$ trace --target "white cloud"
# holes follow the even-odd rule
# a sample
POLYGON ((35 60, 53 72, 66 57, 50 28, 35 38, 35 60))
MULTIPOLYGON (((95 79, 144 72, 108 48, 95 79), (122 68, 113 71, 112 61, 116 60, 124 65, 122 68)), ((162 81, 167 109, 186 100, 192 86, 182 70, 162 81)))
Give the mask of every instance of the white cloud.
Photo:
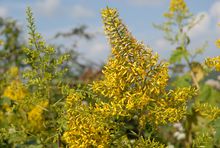
POLYGON ((159 5, 163 3, 164 3, 165 0, 131 0, 129 1, 130 3, 131 4, 139 6, 146 6, 146 5, 150 6, 155 5, 159 5))
POLYGON ((97 52, 95 53, 102 52, 104 50, 106 50, 106 45, 105 44, 101 42, 98 42, 96 43, 92 46, 90 50, 93 52, 97 52))
POLYGON ((36 5, 36 8, 39 13, 44 15, 49 16, 53 15, 54 13, 57 9, 60 4, 60 0, 39 0, 36 5))
POLYGON ((196 25, 195 28, 192 29, 189 33, 190 37, 196 38, 200 38, 201 35, 206 35, 206 37, 209 33, 210 35, 210 31, 215 31, 219 33, 220 31, 220 27, 216 25, 219 23, 220 23, 220 1, 215 1, 217 2, 213 3, 209 10, 206 12, 202 12, 197 15, 204 15, 204 16, 203 20, 196 25), (217 24, 213 26, 216 26, 215 28, 210 30, 211 26, 212 26, 214 25, 212 24, 217 24))
POLYGON ((88 50, 86 51, 86 55, 89 59, 93 59, 96 62, 104 61, 108 56, 109 55, 109 51, 110 47, 109 49, 108 45, 105 40, 95 39, 97 40, 95 40, 91 42, 87 45, 86 45, 88 50))
POLYGON ((163 38, 156 40, 154 44, 155 44, 155 48, 157 48, 154 50, 172 50, 168 47, 170 46, 168 41, 167 41, 163 38))
POLYGON ((0 17, 6 17, 8 13, 8 9, 6 7, 0 6, 0 17))
POLYGON ((220 1, 218 1, 214 3, 210 9, 210 14, 211 16, 219 19, 220 22, 220 1))
POLYGON ((209 13, 210 11, 210 15, 214 20, 214 24, 216 24, 215 26, 217 33, 220 33, 220 28, 217 24, 219 24, 220 22, 220 1, 218 1, 214 3, 211 7, 209 13))
POLYGON ((85 7, 81 5, 74 5, 72 9, 72 13, 71 11, 73 17, 76 18, 84 18, 93 17, 95 15, 93 11, 88 8, 85 7))
POLYGON ((210 23, 211 25, 211 19, 209 13, 205 12, 201 12, 199 13, 198 13, 197 17, 201 16, 202 15, 204 16, 202 20, 197 24, 195 26, 191 31, 190 29, 189 35, 191 38, 200 37, 202 35, 209 33, 210 23))
POLYGON ((165 59, 163 58, 167 59, 171 53, 171 52, 173 49, 173 48, 168 41, 163 38, 161 38, 157 39, 152 45, 152 48, 154 52, 155 54, 155 52, 159 53, 161 59, 165 59))

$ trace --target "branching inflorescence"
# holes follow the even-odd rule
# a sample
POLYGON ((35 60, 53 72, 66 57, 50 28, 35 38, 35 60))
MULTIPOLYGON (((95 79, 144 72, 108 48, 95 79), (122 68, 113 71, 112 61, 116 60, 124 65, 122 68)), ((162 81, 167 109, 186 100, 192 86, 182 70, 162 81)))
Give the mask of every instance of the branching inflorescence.
POLYGON ((141 138, 141 133, 147 123, 156 128, 160 125, 177 122, 183 118, 186 113, 186 108, 187 101, 193 97, 196 92, 196 88, 178 88, 175 90, 166 90, 168 78, 168 64, 164 62, 158 62, 158 54, 153 54, 151 49, 138 42, 127 29, 120 19, 116 9, 107 8, 102 11, 102 17, 104 24, 105 32, 109 39, 112 49, 112 55, 109 59, 103 71, 104 76, 102 80, 96 81, 93 83, 91 88, 93 93, 92 98, 94 103, 83 104, 86 96, 74 90, 67 99, 67 112, 68 126, 69 130, 64 134, 64 138, 70 146, 87 146, 109 146, 110 144, 114 144, 114 138, 124 137, 125 134, 119 126, 126 125, 125 119, 137 121, 139 130, 135 133, 141 138))

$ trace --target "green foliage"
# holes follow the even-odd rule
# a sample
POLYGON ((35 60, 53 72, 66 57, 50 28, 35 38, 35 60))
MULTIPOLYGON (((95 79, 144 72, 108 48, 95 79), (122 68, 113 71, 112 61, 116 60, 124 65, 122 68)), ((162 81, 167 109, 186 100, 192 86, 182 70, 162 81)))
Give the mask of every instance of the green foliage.
MULTIPOLYGON (((69 55, 65 55, 57 56, 55 49, 51 46, 46 44, 40 34, 36 32, 33 16, 30 7, 27 10, 27 17, 29 32, 29 46, 24 48, 23 51, 25 55, 25 60, 26 67, 22 75, 24 79, 22 81, 17 67, 8 72, 12 76, 10 80, 5 79, 5 88, 2 87, 3 92, 1 100, 1 105, 6 107, 5 108, 2 113, 4 118, 4 122, 1 122, 4 129, 2 135, 1 133, 3 145, 9 145, 17 147, 23 147, 26 145, 33 145, 43 147, 53 146, 55 141, 61 142, 60 136, 63 131, 65 123, 64 118, 61 118, 64 111, 63 108, 64 105, 62 100, 65 98, 69 87, 62 82, 63 76, 67 70, 63 65, 68 59, 69 55)), ((4 78, 8 78, 6 74, 4 78)))
POLYGON ((213 140, 210 136, 211 135, 207 135, 206 133, 204 134, 200 134, 202 135, 197 136, 193 142, 193 143, 192 147, 195 148, 205 147, 206 148, 212 148, 213 146, 212 145, 214 141, 213 140))
MULTIPOLYGON (((207 43, 205 43, 201 46, 193 50, 188 48, 191 42, 189 31, 195 27, 202 20, 204 16, 201 15, 197 17, 190 13, 184 0, 170 0, 170 6, 169 11, 164 14, 166 20, 163 24, 154 26, 165 33, 165 37, 172 45, 176 46, 171 55, 168 61, 172 64, 171 69, 171 79, 170 84, 172 88, 195 85, 198 91, 198 96, 195 96, 192 100, 188 105, 188 110, 187 117, 181 123, 184 129, 184 133, 186 137, 181 140, 177 141, 173 141, 174 145, 179 147, 180 145, 184 147, 212 147, 218 144, 214 139, 216 139, 216 135, 213 133, 217 132, 212 124, 213 120, 215 121, 219 116, 219 101, 218 101, 220 93, 215 87, 205 84, 211 81, 207 81, 208 77, 206 77, 210 71, 201 63, 197 61, 195 61, 197 56, 202 54, 207 46, 207 43)), ((210 62, 208 66, 213 66, 217 67, 216 62, 212 62, 209 58, 206 62, 210 62)), ((173 136, 172 138, 168 138, 167 142, 172 141, 173 136)), ((218 82, 214 82, 215 84, 218 82)))
MULTIPOLYGON (((1 76, 0 81, 0 126, 1 130, 0 135, 0 147, 46 147, 65 146, 65 145, 61 137, 66 127, 66 120, 64 117, 65 112, 64 108, 66 95, 69 93, 69 85, 74 85, 77 83, 72 80, 78 79, 76 73, 82 73, 83 68, 86 68, 86 65, 81 65, 75 60, 77 56, 73 50, 67 53, 63 54, 61 47, 47 45, 43 38, 36 30, 34 19, 30 7, 27 10, 27 16, 29 35, 28 45, 22 44, 21 47, 20 33, 21 35, 20 29, 16 26, 16 22, 2 19, 0 20, 2 40, 0 42, 1 64, 5 64, 0 69, 1 76), (20 57, 18 58, 7 58, 12 57, 20 57)), ((82 34, 87 38, 91 39, 91 36, 84 31, 83 32, 79 30, 75 36, 81 36, 82 34)))
POLYGON ((46 45, 40 34, 36 32, 36 30, 33 17, 30 8, 28 8, 27 11, 28 20, 29 36, 30 34, 29 42, 29 46, 28 48, 24 48, 24 51, 27 56, 25 60, 26 64, 30 65, 31 66, 27 68, 23 74, 23 76, 27 81, 27 87, 31 88, 33 92, 32 97, 34 97, 34 99, 37 94, 36 98, 47 99, 50 99, 52 94, 54 90, 59 90, 62 82, 61 79, 63 75, 67 70, 67 69, 62 67, 63 63, 68 59, 69 55, 62 55, 59 57, 56 56, 54 47, 46 45))
POLYGON ((181 76, 179 76, 173 77, 173 79, 171 83, 171 86, 176 87, 187 87, 191 86, 191 78, 190 74, 187 73, 181 76))
POLYGON ((184 49, 180 47, 177 47, 176 50, 173 51, 170 57, 169 61, 171 64, 176 63, 180 63, 182 60, 183 59, 188 56, 188 52, 184 49))

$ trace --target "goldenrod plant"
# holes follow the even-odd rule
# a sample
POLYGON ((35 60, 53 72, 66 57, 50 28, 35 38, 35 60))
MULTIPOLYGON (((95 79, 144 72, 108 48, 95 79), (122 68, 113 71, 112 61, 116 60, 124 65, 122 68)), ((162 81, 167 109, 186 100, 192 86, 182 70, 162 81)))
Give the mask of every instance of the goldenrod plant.
MULTIPOLYGON (((20 28, 18 28, 15 21, 10 21, 7 19, 0 18, 0 27, 1 31, 0 50, 1 57, 0 72, 0 134, 0 147, 30 147, 34 146, 41 147, 60 147, 65 145, 61 137, 65 128, 64 107, 64 101, 69 90, 69 86, 75 85, 80 82, 74 81, 80 77, 75 74, 78 73, 82 73, 81 70, 87 66, 85 65, 81 65, 75 60, 76 56, 73 50, 67 53, 61 52, 61 48, 59 47, 46 44, 43 38, 36 30, 35 24, 32 12, 29 7, 27 10, 27 16, 29 35, 28 44, 22 42, 20 34, 20 28), (71 62, 68 61, 70 58, 71 62)), ((85 36, 89 35, 83 32, 85 36)))
POLYGON ((173 72, 178 74, 184 71, 183 67, 187 66, 190 70, 191 71, 189 76, 191 76, 191 80, 196 87, 199 88, 198 80, 202 80, 196 75, 195 69, 199 70, 202 69, 198 61, 194 61, 197 59, 195 59, 198 55, 202 54, 206 46, 206 44, 194 50, 189 50, 190 41, 189 32, 202 20, 204 16, 202 15, 201 15, 197 17, 192 14, 186 4, 184 0, 171 0, 170 2, 170 6, 168 12, 164 13, 164 18, 165 16, 166 20, 163 24, 159 25, 154 25, 156 28, 163 31, 165 35, 164 38, 171 43, 171 44, 176 46, 176 48, 172 53, 169 59, 169 63, 172 64, 171 67, 173 72))
MULTIPOLYGON (((170 0, 170 4, 168 12, 164 13, 166 20, 163 24, 159 25, 155 25, 155 27, 163 31, 165 35, 165 39, 173 45, 177 47, 173 50, 169 59, 171 72, 171 76, 170 87, 172 88, 188 86, 195 86, 198 91, 198 96, 194 97, 188 105, 188 110, 187 117, 182 120, 180 124, 182 125, 184 130, 180 131, 185 135, 181 138, 177 138, 176 134, 175 127, 170 129, 174 131, 173 136, 169 136, 165 135, 167 137, 167 141, 173 145, 179 147, 195 147, 211 145, 214 146, 219 146, 218 140, 219 138, 218 134, 214 134, 218 131, 215 126, 211 126, 211 124, 214 124, 219 116, 219 101, 218 101, 220 93, 218 90, 207 85, 205 81, 209 76, 210 70, 206 70, 208 68, 195 58, 204 52, 207 43, 198 48, 194 50, 190 49, 189 46, 191 42, 189 32, 203 19, 204 15, 196 16, 191 13, 184 0, 170 0), (199 142, 203 138, 203 143, 199 142), (173 138, 178 140, 172 140, 173 138)), ((207 65, 217 68, 218 66, 218 57, 211 59, 210 58, 206 60, 207 65)), ((168 126, 164 129, 167 130, 168 126)), ((218 41, 215 43, 218 45, 218 41)))
POLYGON ((58 145, 62 145, 61 138, 60 138, 63 131, 64 123, 64 118, 61 118, 63 110, 63 100, 66 96, 66 92, 68 92, 68 86, 62 82, 63 74, 68 70, 62 66, 68 59, 69 55, 65 54, 57 57, 54 47, 47 45, 40 34, 36 30, 33 15, 29 7, 27 10, 27 17, 29 33, 29 46, 23 48, 23 52, 25 56, 23 60, 26 65, 24 70, 20 71, 18 67, 13 67, 9 69, 7 73, 3 75, 5 78, 5 86, 1 94, 1 101, 1 106, 5 106, 5 110, 0 111, 4 119, 1 123, 1 130, 0 135, 1 147, 24 147, 28 146, 51 147, 58 145))
MULTIPOLYGON (((171 147, 185 148, 196 147, 220 147, 220 131, 219 127, 220 119, 219 99, 220 93, 220 77, 210 76, 212 68, 219 70, 219 63, 218 58, 208 58, 204 64, 194 58, 203 53, 205 45, 193 51, 189 50, 190 38, 187 32, 194 28, 202 17, 198 18, 191 14, 184 0, 171 0, 168 12, 164 14, 167 22, 156 27, 165 32, 165 38, 176 46, 168 62, 159 59, 159 55, 153 52, 151 48, 136 40, 119 17, 117 9, 106 7, 101 13, 104 25, 104 31, 109 41, 111 48, 111 54, 102 71, 98 79, 92 78, 87 81, 73 81, 77 79, 68 76, 73 68, 67 63, 71 55, 58 53, 56 47, 47 44, 41 35, 37 32, 32 12, 30 8, 26 10, 29 34, 28 43, 20 53, 12 52, 10 62, 0 70, 0 147, 8 148, 15 147, 65 147, 78 148, 97 147, 101 148, 110 147, 160 148, 171 147), (65 74, 69 69, 69 74, 65 74)), ((9 36, 8 40, 0 39, 0 48, 5 48, 11 38, 9 36)), ((0 50, 3 56, 7 55, 8 49, 0 50)), ((14 42, 9 46, 15 51, 14 45, 18 42, 14 42)), ((7 58, 1 57, 4 63, 7 58)), ((215 43, 219 46, 219 40, 215 43)))
POLYGON ((158 54, 153 54, 152 50, 136 40, 128 30, 119 17, 117 10, 113 8, 107 8, 102 10, 102 17, 106 34, 108 37, 112 50, 112 54, 109 58, 107 63, 104 68, 103 73, 104 75, 102 79, 94 82, 90 87, 92 94, 89 102, 86 94, 82 93, 78 90, 74 90, 67 98, 67 102, 66 106, 67 110, 68 128, 63 137, 70 147, 89 147, 93 146, 98 147, 117 147, 123 145, 129 147, 137 147, 141 146, 146 147, 164 147, 163 145, 156 142, 153 135, 155 134, 159 126, 180 121, 186 115, 186 104, 196 93, 196 89, 192 87, 178 88, 174 90, 166 90, 168 78, 168 64, 164 62, 158 62, 158 54))

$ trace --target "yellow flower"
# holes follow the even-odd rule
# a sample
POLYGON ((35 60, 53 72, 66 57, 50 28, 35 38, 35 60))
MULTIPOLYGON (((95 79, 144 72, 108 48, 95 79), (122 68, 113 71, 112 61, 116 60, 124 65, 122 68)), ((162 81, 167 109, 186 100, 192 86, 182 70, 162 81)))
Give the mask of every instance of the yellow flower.
MULTIPOLYGON (((166 91, 167 82, 169 77, 168 74, 168 64, 163 62, 158 62, 158 55, 152 53, 152 49, 146 47, 135 39, 127 29, 127 28, 118 17, 118 13, 116 9, 110 9, 108 8, 102 11, 102 16, 105 27, 105 32, 109 39, 112 49, 112 55, 110 58, 103 71, 104 77, 102 80, 94 82, 92 87, 94 92, 110 99, 111 105, 101 105, 104 106, 109 106, 107 110, 103 110, 104 114, 112 115, 117 114, 127 116, 131 116, 131 113, 140 110, 145 110, 149 107, 151 108, 146 115, 152 124, 165 124, 169 122, 175 122, 180 120, 186 112, 186 103, 195 93, 195 89, 191 88, 186 88, 174 90, 166 91)), ((101 111, 100 106, 99 109, 101 111)))
POLYGON ((8 112, 12 111, 11 110, 11 108, 8 103, 4 103, 3 105, 2 103, 2 109, 8 112))
POLYGON ((6 87, 3 93, 3 96, 8 98, 12 100, 18 101, 23 99, 26 95, 26 91, 22 83, 18 80, 14 80, 9 84, 10 85, 6 87))
MULTIPOLYGON (((115 119, 120 118, 128 118, 130 119, 136 116, 139 123, 139 128, 144 128, 147 121, 154 126, 176 122, 183 118, 186 112, 186 104, 188 99, 195 95, 195 89, 191 88, 184 88, 167 91, 166 87, 169 76, 168 75, 168 64, 163 62, 158 62, 158 55, 152 53, 152 50, 136 40, 119 18, 118 13, 116 9, 107 8, 102 11, 102 16, 106 34, 109 38, 112 49, 112 54, 104 68, 103 72, 104 76, 103 79, 96 81, 91 85, 92 89, 90 95, 86 95, 76 91, 74 91, 68 96, 66 101, 67 117, 68 121, 67 125, 68 129, 65 133, 63 137, 70 147, 109 147, 109 143, 113 141, 114 134, 120 130, 119 123, 115 122, 115 119), (82 102, 89 96, 93 103, 86 105, 82 102)), ((122 124, 127 124, 123 122, 122 124)))
POLYGON ((171 0, 170 3, 170 9, 169 7, 170 12, 178 12, 176 11, 187 12, 188 10, 188 9, 184 0, 171 0))
POLYGON ((81 148, 88 147, 105 147, 109 144, 110 138, 110 128, 111 128, 110 124, 106 122, 106 118, 105 116, 101 116, 93 112, 94 108, 83 103, 83 98, 81 94, 76 92, 72 92, 67 98, 67 105, 66 103, 67 110, 68 126, 68 130, 64 133, 63 137, 65 141, 69 144, 69 147, 73 148, 77 147, 81 148))
POLYGON ((216 45, 219 49, 220 47, 220 40, 219 38, 216 42, 216 45))
POLYGON ((42 102, 37 105, 29 112, 28 113, 28 119, 30 123, 30 124, 33 128, 34 130, 38 130, 42 128, 43 126, 43 122, 44 118, 42 114, 43 114, 44 109, 48 106, 48 101, 44 101, 46 102, 42 102))
POLYGON ((205 117, 211 120, 214 120, 218 118, 220 114, 220 110, 217 106, 213 106, 209 104, 205 103, 206 104, 196 104, 195 107, 195 111, 199 113, 200 113, 200 115, 205 117))
POLYGON ((8 70, 8 74, 13 77, 17 77, 19 73, 19 71, 18 67, 13 66, 8 70))
POLYGON ((0 40, 0 46, 4 44, 4 41, 2 40, 0 40))
POLYGON ((183 14, 188 12, 188 8, 184 0, 171 0, 170 3, 169 12, 165 13, 164 16, 170 18, 172 18, 175 13, 179 13, 179 12, 183 14))
POLYGON ((220 71, 220 56, 216 56, 218 57, 211 58, 207 58, 205 62, 207 66, 215 68, 217 71, 220 71))

